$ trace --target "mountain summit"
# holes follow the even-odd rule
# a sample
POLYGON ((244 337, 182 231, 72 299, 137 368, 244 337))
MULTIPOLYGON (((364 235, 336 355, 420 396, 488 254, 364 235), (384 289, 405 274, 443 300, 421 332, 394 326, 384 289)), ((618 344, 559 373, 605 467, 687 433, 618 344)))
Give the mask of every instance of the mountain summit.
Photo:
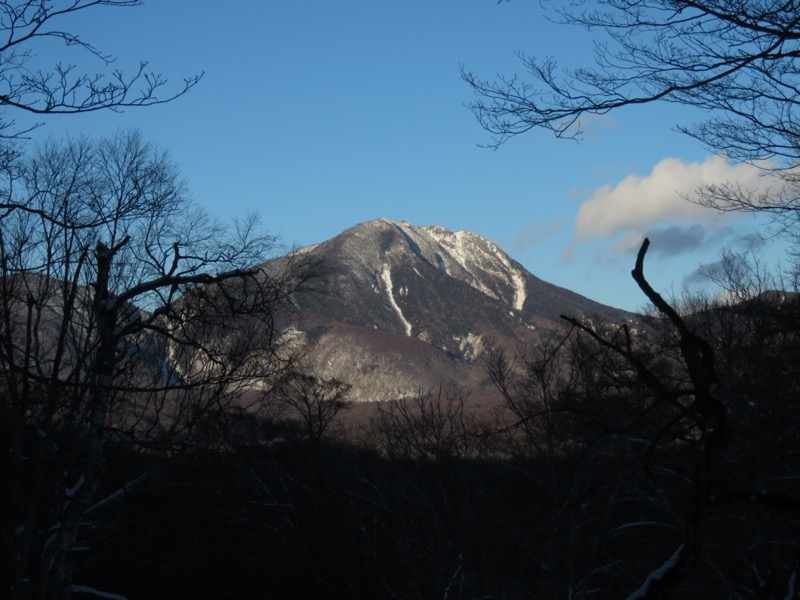
POLYGON ((552 328, 561 314, 599 314, 621 320, 631 316, 538 279, 489 240, 469 231, 453 232, 439 225, 420 227, 407 222, 379 219, 356 225, 327 242, 299 250, 320 262, 323 279, 321 293, 303 295, 295 300, 298 310, 285 329, 307 344, 311 366, 320 376, 341 378, 353 385, 354 397, 359 400, 382 400, 445 384, 461 384, 478 390, 489 384, 480 357, 490 344, 533 343, 543 329, 552 328))

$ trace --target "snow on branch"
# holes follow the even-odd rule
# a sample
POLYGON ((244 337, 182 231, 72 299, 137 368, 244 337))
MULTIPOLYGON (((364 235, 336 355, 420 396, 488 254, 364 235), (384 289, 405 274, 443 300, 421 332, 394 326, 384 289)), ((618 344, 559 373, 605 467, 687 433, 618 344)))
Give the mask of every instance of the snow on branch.
POLYGON ((127 597, 95 589, 88 586, 77 585, 73 584, 71 587, 71 593, 78 593, 90 595, 108 600, 128 600, 127 597))
POLYGON ((651 585, 662 580, 665 576, 677 566, 683 552, 685 544, 681 544, 669 559, 663 563, 660 567, 650 573, 643 584, 628 597, 627 600, 644 600, 647 596, 651 585))

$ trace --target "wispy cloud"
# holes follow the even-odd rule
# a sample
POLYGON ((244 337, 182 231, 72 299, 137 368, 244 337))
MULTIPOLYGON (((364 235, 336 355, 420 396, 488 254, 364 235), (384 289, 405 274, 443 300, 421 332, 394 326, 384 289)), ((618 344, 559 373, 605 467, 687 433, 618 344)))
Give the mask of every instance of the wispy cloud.
MULTIPOLYGON (((690 200, 697 197, 698 190, 702 185, 732 183, 754 190, 764 190, 775 182, 764 176, 764 170, 745 164, 731 165, 724 157, 711 156, 702 162, 687 162, 674 158, 668 158, 659 162, 647 176, 630 175, 615 186, 604 186, 595 191, 580 207, 576 222, 576 240, 580 242, 595 238, 608 238, 620 234, 637 235, 640 241, 644 232, 665 223, 700 223, 716 228, 721 227, 730 219, 730 215, 721 215, 711 209, 694 204, 690 200)), ((700 230, 674 228, 670 231, 664 230, 667 241, 683 236, 683 242, 696 243, 700 230)))
POLYGON ((652 227, 641 233, 630 231, 610 247, 615 252, 631 253, 638 251, 644 238, 649 238, 652 244, 651 254, 658 254, 668 257, 675 256, 728 241, 734 234, 734 230, 730 227, 722 227, 710 228, 700 222, 690 225, 668 225, 661 227, 652 227))
POLYGON ((738 237, 730 241, 727 247, 728 251, 715 261, 702 263, 694 272, 687 276, 685 280, 687 284, 708 284, 712 279, 725 280, 725 272, 754 273, 760 273, 761 279, 770 279, 771 275, 768 271, 759 271, 767 243, 764 238, 758 235, 748 235, 743 237, 738 237))
POLYGON ((513 247, 514 251, 518 251, 524 248, 534 246, 546 239, 558 234, 563 231, 566 221, 563 217, 546 224, 534 223, 530 223, 517 232, 513 247))
POLYGON ((588 140, 596 140, 602 138, 608 133, 618 128, 618 122, 609 114, 583 114, 577 124, 580 129, 582 138, 588 140))

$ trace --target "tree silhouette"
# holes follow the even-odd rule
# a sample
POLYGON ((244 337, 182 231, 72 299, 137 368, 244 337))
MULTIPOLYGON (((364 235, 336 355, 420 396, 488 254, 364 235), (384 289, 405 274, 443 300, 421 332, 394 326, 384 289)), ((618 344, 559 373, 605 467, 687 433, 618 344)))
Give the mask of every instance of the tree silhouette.
POLYGON ((13 597, 67 597, 71 588, 72 560, 80 531, 103 506, 124 496, 134 481, 124 483, 117 491, 104 488, 106 447, 117 443, 142 450, 168 452, 197 443, 210 415, 233 409, 246 390, 252 395, 253 383, 269 381, 291 365, 275 327, 275 313, 310 273, 298 258, 267 269, 258 266, 275 249, 275 238, 261 232, 255 217, 224 226, 190 204, 170 158, 133 131, 94 142, 82 140, 44 145, 35 156, 21 156, 4 174, 5 196, 0 221, 0 413, 8 446, 3 458, 11 487, 2 499, 3 578, 13 597))
MULTIPOLYGON (((175 90, 169 90, 169 82, 163 75, 148 70, 149 63, 142 61, 134 72, 127 74, 112 66, 116 58, 103 52, 77 34, 60 28, 60 24, 68 22, 70 17, 103 7, 134 7, 142 4, 142 0, 69 0, 57 3, 38 0, 13 0, 0 2, 0 106, 36 115, 69 114, 147 106, 168 102, 186 93, 198 83, 203 74, 187 77, 175 90), (63 43, 63 56, 99 62, 105 71, 89 70, 82 72, 75 63, 59 62, 48 68, 39 68, 35 60, 36 49, 48 41, 63 43)), ((0 137, 14 137, 24 134, 39 125, 20 130, 16 128, 14 119, 2 117, 0 121, 0 137)))

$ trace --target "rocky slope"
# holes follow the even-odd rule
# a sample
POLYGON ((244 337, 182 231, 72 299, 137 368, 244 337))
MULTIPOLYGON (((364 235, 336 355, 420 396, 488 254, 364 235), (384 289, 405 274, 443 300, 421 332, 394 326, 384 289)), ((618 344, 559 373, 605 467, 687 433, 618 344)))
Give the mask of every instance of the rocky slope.
POLYGON ((490 388, 481 357, 490 344, 533 343, 542 332, 555 326, 561 314, 590 316, 596 314, 622 322, 634 317, 538 279, 489 240, 469 231, 452 232, 441 226, 420 227, 409 223, 380 219, 356 225, 327 242, 299 251, 320 263, 322 278, 317 293, 295 296, 296 313, 284 317, 281 327, 307 346, 309 363, 319 376, 343 378, 354 386, 353 395, 356 400, 382 400, 448 384, 465 385, 480 395, 490 388))

